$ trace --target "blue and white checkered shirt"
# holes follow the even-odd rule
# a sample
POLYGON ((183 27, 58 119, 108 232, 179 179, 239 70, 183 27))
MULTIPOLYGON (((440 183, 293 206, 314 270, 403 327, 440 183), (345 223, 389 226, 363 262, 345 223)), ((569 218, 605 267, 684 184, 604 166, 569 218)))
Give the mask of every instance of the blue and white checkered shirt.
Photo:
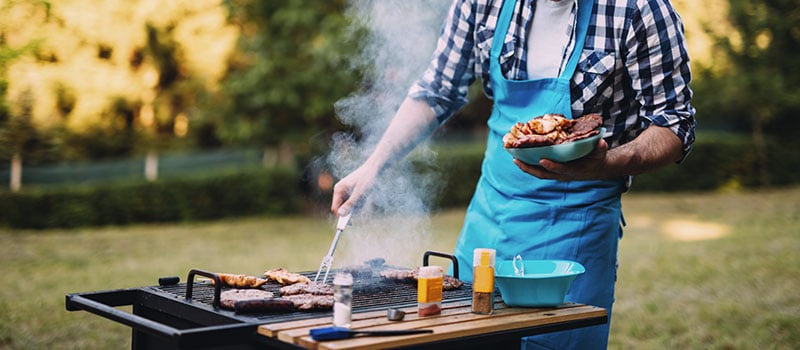
MULTIPOLYGON (((572 77, 571 92, 573 115, 578 116, 589 113, 599 113, 605 117, 604 125, 611 134, 605 139, 613 147, 629 142, 651 124, 669 128, 682 139, 684 156, 690 151, 695 139, 695 111, 691 104, 692 92, 689 87, 691 76, 682 22, 668 0, 597 0, 593 9, 586 40, 577 69, 572 77)), ((454 0, 441 32, 431 63, 423 75, 409 91, 409 96, 427 101, 433 108, 442 123, 467 102, 468 87, 480 76, 486 96, 492 97, 489 75, 490 52, 497 20, 503 0, 454 0)), ((519 0, 516 5, 511 25, 503 42, 500 63, 506 78, 518 80, 527 79, 527 31, 533 19, 535 0, 519 0)), ((573 28, 564 29, 564 35, 570 37, 570 46, 574 46, 573 28)), ((572 48, 568 47, 562 60, 562 69, 572 48)), ((577 7, 573 6, 570 23, 574 23, 577 7)))

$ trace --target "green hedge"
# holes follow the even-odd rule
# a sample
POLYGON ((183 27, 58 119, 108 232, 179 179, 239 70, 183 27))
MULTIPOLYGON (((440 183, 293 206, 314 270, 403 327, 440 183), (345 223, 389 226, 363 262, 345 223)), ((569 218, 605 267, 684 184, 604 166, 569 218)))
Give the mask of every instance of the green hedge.
MULTIPOLYGON (((687 159, 679 165, 665 167, 654 172, 635 176, 632 191, 660 192, 669 191, 711 191, 728 188, 736 189, 761 187, 765 185, 761 179, 756 152, 751 139, 747 136, 726 134, 699 134, 693 150, 687 159)), ((800 149, 800 145, 789 145, 767 142, 767 171, 769 179, 766 185, 777 186, 800 184, 800 154, 796 150, 800 149)))
POLYGON ((26 189, 17 193, 0 192, 0 224, 16 228, 42 228, 114 225, 137 223, 187 221, 256 214, 282 214, 298 212, 301 206, 301 187, 298 174, 294 171, 283 169, 261 169, 232 173, 184 178, 171 178, 150 182, 126 182, 97 185, 31 189, 26 189))
MULTIPOLYGON (((41 228, 117 225, 136 223, 189 221, 258 214, 280 214, 297 213, 309 206, 321 205, 326 207, 330 202, 329 194, 314 193, 311 187, 315 182, 305 178, 297 171, 285 169, 254 169, 216 175, 161 179, 154 182, 135 181, 88 185, 33 188, 25 188, 19 193, 0 192, 0 226, 19 228, 41 228)), ((755 153, 749 138, 738 136, 709 134, 699 136, 692 154, 682 164, 635 177, 632 191, 648 192, 661 191, 711 191, 723 188, 751 188, 761 186, 755 153)), ((433 146, 438 155, 435 163, 419 162, 419 171, 435 171, 441 178, 441 186, 435 196, 433 205, 437 208, 465 206, 470 200, 479 175, 484 149, 480 143, 451 143, 433 146)), ((793 147, 771 143, 768 148, 770 185, 791 185, 800 183, 800 156, 793 147)))

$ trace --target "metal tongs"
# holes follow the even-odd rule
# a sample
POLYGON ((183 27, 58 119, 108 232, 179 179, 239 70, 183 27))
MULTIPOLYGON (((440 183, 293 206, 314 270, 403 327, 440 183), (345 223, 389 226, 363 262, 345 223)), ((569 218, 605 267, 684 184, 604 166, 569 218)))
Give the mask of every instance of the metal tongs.
POLYGON ((337 229, 334 237, 328 252, 326 256, 324 256, 321 263, 315 278, 313 282, 317 282, 324 268, 324 275, 323 279, 321 283, 325 283, 328 277, 333 261, 333 255, 341 234, 345 228, 348 224, 352 214, 352 212, 345 215, 339 217, 337 224, 337 229))

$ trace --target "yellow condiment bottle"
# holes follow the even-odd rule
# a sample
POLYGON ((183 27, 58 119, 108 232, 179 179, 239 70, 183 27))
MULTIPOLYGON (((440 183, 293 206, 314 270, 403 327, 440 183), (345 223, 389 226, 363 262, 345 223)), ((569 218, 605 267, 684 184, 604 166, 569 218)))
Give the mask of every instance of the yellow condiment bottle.
POLYGON ((493 312, 494 298, 494 279, 496 252, 494 249, 484 248, 476 248, 473 252, 473 287, 472 312, 480 314, 490 314, 493 312))
POLYGON ((443 268, 440 266, 425 266, 420 268, 418 276, 418 316, 422 317, 441 314, 441 310, 443 294, 443 268))

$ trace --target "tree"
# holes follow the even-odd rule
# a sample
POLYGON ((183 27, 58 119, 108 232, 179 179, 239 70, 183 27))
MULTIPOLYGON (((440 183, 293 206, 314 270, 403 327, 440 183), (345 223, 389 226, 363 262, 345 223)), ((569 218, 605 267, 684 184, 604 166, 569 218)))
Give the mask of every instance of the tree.
POLYGON ((758 157, 758 166, 762 185, 769 185, 767 140, 771 137, 787 142, 797 142, 792 140, 800 124, 796 116, 800 109, 800 33, 800 12, 795 0, 730 0, 728 19, 734 30, 722 32, 717 31, 708 26, 706 30, 715 42, 714 49, 717 54, 712 66, 701 69, 696 91, 702 98, 696 99, 699 112, 712 122, 737 124, 736 119, 747 122, 739 126, 751 132, 758 157))
POLYGON ((222 91, 215 101, 216 108, 211 109, 205 125, 212 124, 220 138, 227 143, 249 143, 272 146, 285 142, 296 143, 307 142, 309 138, 325 130, 339 128, 334 113, 333 103, 356 89, 360 78, 349 59, 357 51, 359 31, 353 29, 344 13, 347 1, 343 0, 309 2, 300 0, 275 1, 263 0, 231 0, 226 2, 229 13, 229 22, 241 28, 236 53, 230 58, 226 77, 222 83, 222 91))

